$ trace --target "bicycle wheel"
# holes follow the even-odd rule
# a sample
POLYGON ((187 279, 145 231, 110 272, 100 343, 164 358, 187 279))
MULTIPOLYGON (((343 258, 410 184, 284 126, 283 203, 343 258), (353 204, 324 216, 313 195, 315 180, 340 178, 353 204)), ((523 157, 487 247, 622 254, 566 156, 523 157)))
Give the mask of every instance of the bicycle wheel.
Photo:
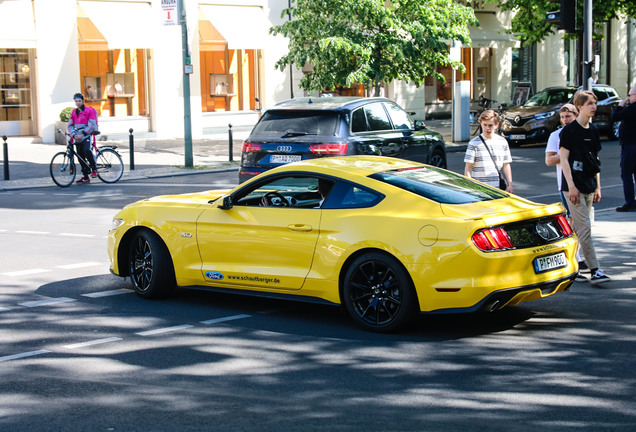
POLYGON ((103 148, 98 153, 96 157, 96 166, 99 179, 107 183, 115 183, 122 177, 124 168, 123 162, 121 156, 114 150, 110 148, 103 148))
POLYGON ((61 187, 67 187, 71 185, 75 179, 76 173, 75 165, 73 159, 65 152, 60 152, 55 154, 50 163, 50 174, 55 184, 61 187))
POLYGON ((475 122, 470 125, 470 132, 471 136, 475 136, 481 133, 481 126, 479 122, 475 122))

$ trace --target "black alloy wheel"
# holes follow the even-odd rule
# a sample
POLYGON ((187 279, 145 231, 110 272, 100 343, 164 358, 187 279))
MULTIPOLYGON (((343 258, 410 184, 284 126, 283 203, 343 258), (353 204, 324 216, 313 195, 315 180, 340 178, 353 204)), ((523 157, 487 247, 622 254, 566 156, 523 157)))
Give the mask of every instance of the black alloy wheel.
POLYGON ((417 299, 408 273, 396 259, 386 254, 379 252, 369 252, 355 259, 348 269, 344 281, 343 292, 344 302, 348 312, 355 322, 367 330, 378 332, 392 332, 400 329, 409 324, 416 314, 417 299))
POLYGON ((132 284, 138 295, 145 298, 151 299, 162 298, 170 294, 175 286, 175 279, 173 267, 169 252, 166 246, 156 234, 146 229, 135 234, 130 246, 129 255, 129 272, 132 284))

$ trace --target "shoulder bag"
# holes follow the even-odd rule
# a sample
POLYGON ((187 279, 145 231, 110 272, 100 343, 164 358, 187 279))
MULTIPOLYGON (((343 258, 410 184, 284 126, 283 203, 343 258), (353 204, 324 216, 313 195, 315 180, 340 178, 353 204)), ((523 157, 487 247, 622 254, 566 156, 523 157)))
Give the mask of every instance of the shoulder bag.
POLYGON ((482 135, 480 133, 479 137, 483 143, 489 154, 494 164, 498 174, 499 180, 499 188, 502 190, 506 191, 508 188, 508 184, 505 178, 497 165, 496 161, 490 149, 486 143, 482 135))

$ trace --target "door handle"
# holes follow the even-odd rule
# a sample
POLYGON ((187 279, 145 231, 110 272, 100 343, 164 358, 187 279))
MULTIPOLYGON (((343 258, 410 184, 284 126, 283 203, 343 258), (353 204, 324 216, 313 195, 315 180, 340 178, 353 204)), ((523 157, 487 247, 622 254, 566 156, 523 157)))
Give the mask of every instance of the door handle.
POLYGON ((290 224, 287 228, 293 231, 298 231, 307 232, 312 231, 312 227, 311 225, 301 224, 290 224))

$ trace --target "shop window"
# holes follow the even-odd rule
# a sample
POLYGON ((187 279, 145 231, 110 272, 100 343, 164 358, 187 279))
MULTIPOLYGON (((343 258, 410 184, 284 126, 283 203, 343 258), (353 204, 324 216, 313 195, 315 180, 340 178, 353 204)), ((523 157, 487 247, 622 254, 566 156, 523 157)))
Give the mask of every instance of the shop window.
POLYGON ((134 48, 108 49, 108 44, 104 37, 90 19, 81 12, 77 21, 78 26, 80 73, 81 80, 79 84, 81 91, 85 95, 86 103, 96 109, 100 116, 109 117, 148 116, 147 91, 147 50, 134 48))
MULTIPOLYGON (((452 91, 453 69, 449 66, 438 66, 437 71, 444 77, 444 81, 437 79, 437 100, 442 101, 450 101, 452 98, 452 91)), ((471 72, 471 48, 461 48, 461 58, 460 62, 465 66, 466 70, 464 73, 460 69, 455 70, 455 80, 457 81, 470 80, 471 72)), ((432 85, 432 80, 427 79, 424 85, 432 85)))
POLYGON ((29 54, 27 49, 0 49, 0 121, 31 121, 31 101, 30 78, 29 54))

